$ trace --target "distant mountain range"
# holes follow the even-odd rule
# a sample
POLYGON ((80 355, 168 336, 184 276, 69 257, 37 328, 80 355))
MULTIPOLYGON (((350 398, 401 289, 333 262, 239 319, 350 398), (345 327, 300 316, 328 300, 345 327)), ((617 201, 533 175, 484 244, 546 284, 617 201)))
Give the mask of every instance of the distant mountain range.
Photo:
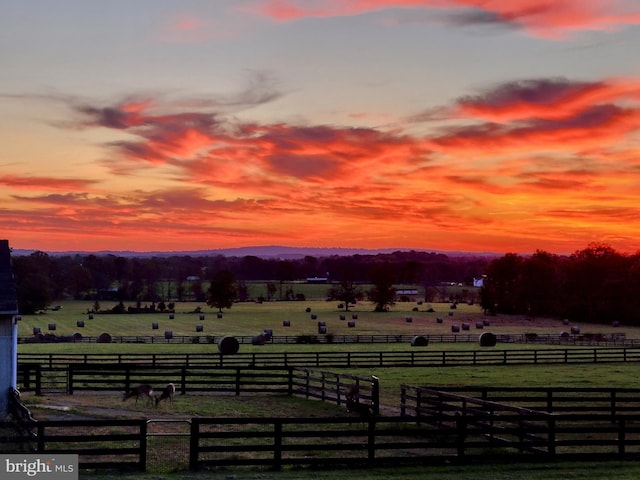
MULTIPOLYGON (((238 257, 253 256, 264 258, 297 259, 307 256, 319 257, 365 255, 387 254, 400 251, 406 252, 411 251, 443 254, 449 256, 460 256, 491 257, 500 256, 500 254, 489 252, 468 252, 402 248, 371 249, 355 248, 325 248, 303 247, 273 246, 255 246, 251 247, 244 247, 224 249, 216 249, 185 251, 147 251, 143 252, 106 250, 100 251, 43 251, 52 256, 73 255, 112 255, 126 257, 136 257, 140 258, 151 257, 192 256, 212 256, 221 255, 227 257, 238 257)), ((37 250, 17 249, 12 249, 12 255, 29 255, 37 250)))

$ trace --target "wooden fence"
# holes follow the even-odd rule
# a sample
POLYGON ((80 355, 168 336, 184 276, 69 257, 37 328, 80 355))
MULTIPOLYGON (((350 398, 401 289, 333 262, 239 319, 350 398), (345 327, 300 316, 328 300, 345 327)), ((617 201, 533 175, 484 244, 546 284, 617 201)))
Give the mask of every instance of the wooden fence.
MULTIPOLYGON (((410 334, 406 335, 374 334, 353 334, 349 335, 327 334, 311 335, 307 334, 295 335, 272 335, 263 341, 267 344, 347 344, 404 343, 409 344, 417 336, 423 336, 428 343, 477 343, 483 330, 478 333, 435 334, 410 334)), ((541 334, 524 333, 520 334, 495 334, 499 343, 519 343, 563 345, 621 346, 640 346, 640 339, 626 338, 625 333, 597 334, 541 334)), ((162 336, 156 335, 142 335, 132 336, 110 335, 110 343, 177 344, 217 344, 224 336, 210 335, 171 335, 162 336)), ((46 335, 38 335, 18 338, 18 343, 98 343, 100 337, 84 336, 78 333, 70 336, 57 336, 51 333, 46 335)), ((235 336, 240 344, 254 344, 256 336, 235 336)))
POLYGON ((519 407, 526 409, 551 413, 584 414, 596 413, 615 417, 622 414, 629 415, 640 415, 640 388, 591 388, 569 387, 495 387, 479 386, 457 387, 440 387, 436 390, 432 389, 407 385, 401 385, 400 407, 402 414, 421 416, 424 410, 429 411, 430 405, 440 401, 435 399, 450 394, 519 407))
MULTIPOLYGON (((191 418, 188 439, 189 468, 259 465, 279 469, 286 465, 373 465, 452 462, 480 462, 597 459, 605 460, 638 458, 640 454, 640 406, 637 399, 638 389, 457 388, 447 391, 409 386, 402 386, 403 416, 376 415, 366 419, 330 417, 191 418)), ((36 435, 17 439, 31 445, 31 451, 80 454, 80 468, 112 468, 146 470, 149 450, 148 420, 102 420, 98 421, 34 421, 31 429, 36 435)), ((377 390, 376 382, 369 378, 338 378, 327 372, 308 372, 298 369, 292 390, 310 397, 339 402, 344 388, 358 380, 358 386, 370 396, 377 390)))
POLYGON ((361 367, 432 367, 474 365, 536 364, 634 362, 640 361, 640 348, 632 347, 582 347, 527 349, 498 349, 491 347, 480 347, 475 350, 431 350, 420 347, 411 347, 407 350, 389 351, 325 351, 303 352, 270 352, 266 351, 225 355, 218 353, 142 353, 101 354, 21 353, 17 356, 19 365, 40 365, 44 368, 65 367, 69 364, 87 363, 94 364, 130 364, 137 363, 155 366, 160 365, 239 367, 255 366, 264 367, 356 368, 361 367))
POLYGON ((441 428, 444 424, 456 430, 459 437, 464 439, 460 445, 460 456, 467 449, 480 446, 485 441, 489 448, 502 447, 514 448, 519 452, 542 453, 550 456, 604 458, 624 457, 629 454, 638 455, 640 451, 640 403, 637 398, 640 389, 518 388, 453 388, 448 391, 408 386, 404 385, 401 390, 401 412, 412 416, 419 422, 441 428))
MULTIPOLYGON (((112 468, 122 470, 146 471, 147 445, 147 419, 127 420, 110 419, 106 420, 76 420, 36 421, 32 419, 28 425, 28 429, 21 432, 16 432, 4 442, 0 442, 0 452, 21 453, 73 454, 79 455, 79 468, 85 469, 112 468)), ((15 428, 15 422, 2 422, 0 428, 15 428)))

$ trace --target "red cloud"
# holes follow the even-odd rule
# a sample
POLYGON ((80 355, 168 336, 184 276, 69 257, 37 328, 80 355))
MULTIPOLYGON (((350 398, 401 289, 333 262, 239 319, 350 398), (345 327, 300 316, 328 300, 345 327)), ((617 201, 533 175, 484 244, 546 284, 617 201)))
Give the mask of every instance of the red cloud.
POLYGON ((35 190, 47 191, 56 190, 66 191, 70 190, 85 189, 99 182, 92 180, 88 180, 48 177, 43 177, 20 175, 0 175, 0 184, 13 189, 26 190, 32 191, 35 190))
POLYGON ((317 18, 354 15, 382 10, 399 9, 439 9, 460 13, 460 9, 465 9, 469 12, 479 12, 487 15, 466 15, 467 23, 486 23, 489 14, 492 22, 521 26, 536 36, 555 38, 565 36, 568 31, 587 30, 606 30, 640 23, 640 6, 621 1, 599 2, 580 0, 562 0, 543 2, 536 0, 356 0, 352 1, 330 0, 267 0, 254 2, 254 11, 279 21, 289 21, 309 17, 317 18))
POLYGON ((640 99, 640 81, 634 81, 614 79, 596 82, 574 81, 560 78, 550 79, 531 79, 500 84, 478 95, 464 97, 458 100, 450 115, 462 117, 475 117, 499 122, 537 117, 538 118, 556 119, 565 118, 578 113, 583 109, 607 102, 640 99))

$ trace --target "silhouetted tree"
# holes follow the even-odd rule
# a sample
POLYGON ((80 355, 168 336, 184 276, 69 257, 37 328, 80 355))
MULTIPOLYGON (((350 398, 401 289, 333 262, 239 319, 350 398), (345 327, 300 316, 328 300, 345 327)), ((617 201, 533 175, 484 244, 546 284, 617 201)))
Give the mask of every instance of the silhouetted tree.
POLYGON ((223 308, 231 308, 232 305, 237 296, 237 291, 235 285, 235 276, 230 270, 222 270, 215 273, 212 278, 208 291, 207 305, 217 308, 221 313, 223 308))
POLYGON ((340 282, 339 286, 330 288, 327 293, 328 298, 332 300, 339 300, 344 306, 345 311, 349 311, 349 306, 355 304, 364 297, 364 293, 360 290, 354 282, 349 280, 344 280, 340 282))
POLYGON ((395 279, 393 270, 386 264, 381 264, 373 267, 370 272, 370 279, 373 286, 368 293, 369 300, 375 304, 374 311, 379 312, 388 311, 388 307, 395 305, 395 296, 396 290, 393 285, 395 279))

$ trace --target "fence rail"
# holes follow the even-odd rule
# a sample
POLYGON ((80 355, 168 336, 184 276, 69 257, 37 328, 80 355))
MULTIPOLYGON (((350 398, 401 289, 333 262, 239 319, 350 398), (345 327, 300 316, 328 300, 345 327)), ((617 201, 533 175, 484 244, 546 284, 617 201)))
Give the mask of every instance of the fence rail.
MULTIPOLYGON (((267 344, 341 344, 362 343, 366 344, 377 343, 410 343, 417 336, 423 336, 428 343, 477 343, 483 331, 477 333, 388 335, 390 334, 357 334, 345 335, 331 334, 272 335, 262 340, 267 344)), ((525 333, 521 334, 496 334, 497 341, 501 343, 511 343, 565 345, 622 346, 636 347, 640 345, 640 339, 626 338, 625 333, 599 334, 538 334, 525 333)), ((163 336, 153 335, 123 336, 119 335, 109 335, 109 343, 168 344, 217 344, 223 336, 212 335, 176 335, 172 334, 163 336)), ((53 334, 18 337, 18 343, 99 343, 99 336, 83 336, 79 334, 68 336, 57 336, 53 334)), ((254 344, 256 336, 235 336, 240 344, 254 344)))
POLYGON ((549 413, 564 413, 573 415, 599 413, 615 417, 622 414, 640 415, 640 388, 590 388, 568 387, 488 387, 484 386, 452 387, 440 387, 436 390, 428 388, 405 385, 401 385, 400 407, 402 414, 420 417, 431 410, 433 404, 441 404, 444 398, 456 398, 460 397, 471 398, 532 410, 549 413))
POLYGON ((346 368, 369 367, 429 367, 475 365, 575 363, 640 362, 640 348, 632 347, 572 347, 568 348, 524 349, 485 349, 463 351, 416 349, 397 351, 367 351, 263 352, 238 353, 231 355, 223 355, 219 353, 183 353, 178 354, 158 353, 86 354, 36 353, 19 353, 18 358, 19 364, 39 365, 50 368, 82 363, 130 364, 137 363, 155 366, 164 365, 239 367, 253 366, 266 367, 305 367, 322 368, 331 367, 346 368))

